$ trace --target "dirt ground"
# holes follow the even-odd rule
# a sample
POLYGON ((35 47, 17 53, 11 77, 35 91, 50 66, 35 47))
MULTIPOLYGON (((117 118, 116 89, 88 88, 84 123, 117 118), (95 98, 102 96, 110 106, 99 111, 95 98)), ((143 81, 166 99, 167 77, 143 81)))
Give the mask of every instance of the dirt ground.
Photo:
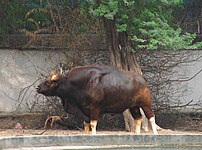
MULTIPOLYGON (((0 136, 13 136, 48 135, 65 135, 84 134, 83 127, 83 121, 70 116, 69 118, 61 123, 55 123, 52 129, 44 130, 44 123, 47 117, 45 117, 42 115, 32 115, 29 114, 25 115, 0 115, 0 136), (20 125, 17 127, 15 126, 20 125)), ((165 116, 157 118, 157 124, 164 128, 164 130, 160 130, 158 134, 202 134, 202 121, 200 117, 199 118, 193 117, 194 118, 178 116, 177 118, 173 117, 169 120, 170 117, 168 115, 164 121, 165 116)), ((125 131, 123 116, 121 115, 105 115, 100 118, 97 129, 97 134, 133 134, 135 133, 125 131)), ((147 132, 141 131, 141 134, 152 134, 152 132, 147 132)))
MULTIPOLYGON (((22 129, 0 129, 0 136, 23 136, 40 135, 69 135, 84 134, 83 131, 77 130, 62 130, 64 129, 58 130, 55 129, 51 130, 40 130, 22 129)), ((163 131, 159 131, 159 134, 202 134, 202 132, 190 131, 177 131, 165 130, 163 131)), ((131 132, 121 131, 102 131, 98 130, 97 133, 98 134, 135 134, 131 132)), ((140 134, 152 134, 152 132, 143 132, 140 134)))

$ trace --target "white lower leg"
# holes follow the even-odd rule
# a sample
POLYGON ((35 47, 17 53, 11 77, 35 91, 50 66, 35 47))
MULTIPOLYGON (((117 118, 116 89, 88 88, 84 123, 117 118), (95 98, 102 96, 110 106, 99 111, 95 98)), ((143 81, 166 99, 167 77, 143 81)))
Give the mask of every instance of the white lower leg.
POLYGON ((149 120, 151 124, 152 129, 154 134, 158 134, 155 121, 155 117, 151 117, 149 120))
POLYGON ((136 119, 134 120, 135 126, 135 134, 140 134, 141 126, 142 117, 138 119, 136 119))
POLYGON ((92 135, 95 135, 96 133, 97 120, 94 120, 90 121, 90 126, 92 131, 92 135))
POLYGON ((84 121, 84 132, 85 134, 89 134, 90 128, 90 123, 88 123, 84 121))
POLYGON ((157 131, 160 130, 165 130, 162 128, 156 124, 157 131))
POLYGON ((142 109, 141 107, 140 110, 140 111, 142 115, 142 129, 146 132, 150 131, 149 130, 148 126, 149 124, 148 125, 148 120, 145 115, 143 110, 142 109))

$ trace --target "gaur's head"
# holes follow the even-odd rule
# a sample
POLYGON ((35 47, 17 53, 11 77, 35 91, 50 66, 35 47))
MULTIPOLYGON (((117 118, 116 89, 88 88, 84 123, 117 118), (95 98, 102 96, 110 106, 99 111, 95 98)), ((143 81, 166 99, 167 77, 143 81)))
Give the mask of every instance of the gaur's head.
POLYGON ((62 74, 62 69, 59 70, 61 71, 55 72, 53 69, 50 73, 48 79, 45 80, 45 81, 38 85, 37 89, 36 87, 37 92, 46 96, 54 96, 56 91, 59 86, 60 79, 62 74))

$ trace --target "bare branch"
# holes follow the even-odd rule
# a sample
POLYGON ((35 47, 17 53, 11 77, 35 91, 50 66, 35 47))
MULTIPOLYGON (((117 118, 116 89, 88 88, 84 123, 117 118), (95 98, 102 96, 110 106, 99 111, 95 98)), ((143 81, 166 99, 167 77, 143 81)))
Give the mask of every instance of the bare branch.
POLYGON ((182 82, 186 82, 191 80, 201 73, 202 71, 202 69, 201 69, 191 77, 187 79, 180 79, 180 78, 176 80, 169 80, 172 82, 177 81, 182 82))

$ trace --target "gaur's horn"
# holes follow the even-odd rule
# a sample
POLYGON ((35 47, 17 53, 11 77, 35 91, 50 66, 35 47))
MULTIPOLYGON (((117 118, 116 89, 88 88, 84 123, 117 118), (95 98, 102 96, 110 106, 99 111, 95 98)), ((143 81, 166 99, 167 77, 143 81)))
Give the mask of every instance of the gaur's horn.
POLYGON ((48 80, 52 80, 52 78, 55 74, 55 71, 52 69, 49 74, 48 79, 48 80))
POLYGON ((57 74, 62 75, 63 71, 62 67, 59 68, 59 73, 57 74))
POLYGON ((54 74, 51 79, 52 81, 56 81, 60 79, 59 78, 61 77, 63 71, 62 68, 60 68, 57 74, 54 74))
POLYGON ((60 63, 59 66, 59 70, 60 70, 59 74, 62 75, 63 71, 63 68, 64 64, 60 63))

